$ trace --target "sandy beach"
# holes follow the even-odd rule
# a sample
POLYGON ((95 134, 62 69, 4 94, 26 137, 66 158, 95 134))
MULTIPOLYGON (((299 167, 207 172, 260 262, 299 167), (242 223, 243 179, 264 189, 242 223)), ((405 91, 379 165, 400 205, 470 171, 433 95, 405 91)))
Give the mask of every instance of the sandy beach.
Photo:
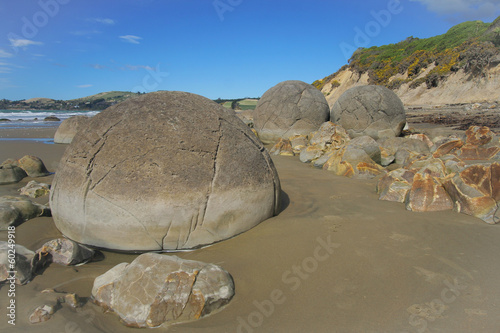
MULTIPOLYGON (((178 257, 218 264, 232 274, 236 288, 235 297, 224 309, 198 321, 169 327, 168 332, 476 332, 500 332, 500 287, 497 283, 500 267, 496 252, 500 250, 500 229, 476 218, 450 211, 433 213, 418 213, 406 211, 403 204, 378 200, 375 190, 377 180, 358 180, 340 177, 300 162, 297 157, 274 157, 283 190, 283 208, 279 215, 236 237, 199 250, 175 253, 178 257)), ((8 302, 6 285, 0 286, 1 332, 138 332, 121 324, 115 315, 103 312, 101 308, 88 301, 94 279, 119 263, 132 261, 137 255, 104 251, 105 260, 76 267, 66 267, 53 264, 28 284, 16 287, 16 326, 8 325, 5 313, 8 302), (35 307, 42 305, 47 295, 40 292, 48 288, 61 292, 74 292, 88 302, 77 311, 63 306, 47 323, 29 324, 28 317, 35 307)), ((1 140, 0 160, 32 154, 41 158, 49 170, 54 172, 66 147, 32 140, 1 140)), ((45 241, 62 236, 49 217, 32 219, 16 228, 16 243, 36 251, 45 241)), ((51 138, 56 128, 40 130, 36 133, 27 129, 15 132, 0 132, 0 138, 51 138)), ((31 179, 27 178, 19 183, 0 186, 0 195, 13 195, 31 179)), ((53 175, 36 180, 50 183, 53 175)), ((0 232, 1 241, 6 239, 6 232, 0 232)), ((48 197, 36 200, 47 204, 48 197)), ((154 331, 168 331, 162 327, 154 331)))

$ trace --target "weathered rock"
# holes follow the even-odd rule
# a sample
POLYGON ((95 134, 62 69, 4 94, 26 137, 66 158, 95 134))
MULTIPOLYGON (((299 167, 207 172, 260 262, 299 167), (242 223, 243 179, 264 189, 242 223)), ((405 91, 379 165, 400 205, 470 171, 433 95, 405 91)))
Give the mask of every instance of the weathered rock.
POLYGON ((62 265, 77 265, 86 263, 92 260, 96 253, 96 251, 87 247, 65 238, 59 238, 46 242, 41 248, 36 251, 37 255, 50 255, 49 260, 54 263, 62 265))
POLYGON ((73 116, 64 120, 59 126, 54 136, 54 143, 65 144, 70 144, 73 138, 80 128, 84 127, 89 118, 85 116, 73 116))
POLYGON ((301 150, 300 155, 299 157, 301 162, 305 163, 309 163, 321 157, 324 153, 323 149, 321 147, 315 146, 307 146, 307 147, 301 150))
POLYGON ((0 284, 6 281, 10 284, 11 281, 15 281, 16 284, 21 285, 30 281, 33 276, 32 263, 35 253, 32 251, 19 244, 12 243, 10 244, 6 241, 0 241, 0 284), (15 274, 8 273, 15 270, 15 274), (11 266, 13 257, 14 256, 13 266, 11 266), (10 278, 14 277, 14 279, 10 278))
POLYGON ((279 141, 274 145, 270 151, 270 154, 273 155, 296 156, 292 148, 290 140, 284 139, 279 139, 279 141))
POLYGON ((405 209, 417 212, 424 212, 450 210, 453 209, 453 203, 450 197, 443 187, 439 179, 427 173, 422 174, 418 173, 414 176, 412 186, 406 197, 405 203, 407 208, 405 209))
POLYGON ((332 157, 323 165, 323 169, 331 171, 340 176, 362 178, 372 178, 384 172, 384 168, 373 161, 363 148, 356 145, 351 145, 347 144, 342 148, 333 152, 332 157))
POLYGON ((494 135, 488 127, 484 126, 471 126, 466 132, 466 144, 470 145, 479 146, 487 144, 492 141, 494 135))
POLYGON ((0 197, 0 230, 7 230, 8 226, 17 226, 30 219, 42 216, 50 216, 50 208, 46 206, 35 203, 24 197, 8 196, 0 197))
POLYGON ((447 174, 445 163, 441 159, 437 159, 432 157, 427 157, 420 159, 416 160, 409 164, 407 168, 410 169, 414 169, 417 173, 424 174, 428 174, 434 177, 445 177, 447 174))
POLYGON ((434 144, 427 135, 423 134, 412 134, 407 137, 410 139, 415 139, 424 142, 429 148, 430 149, 434 144))
POLYGON ((450 138, 443 141, 445 142, 441 141, 436 142, 434 146, 432 147, 431 152, 433 152, 433 157, 438 158, 444 155, 451 154, 462 147, 465 143, 460 139, 450 138))
POLYGON ((297 135, 290 138, 290 142, 294 153, 298 153, 308 145, 309 140, 307 135, 297 135))
POLYGON ((23 169, 27 174, 30 177, 42 177, 50 175, 50 173, 46 168, 44 164, 41 159, 35 156, 27 155, 23 157, 17 162, 19 163, 19 167, 23 169))
POLYGON ((380 147, 382 154, 381 164, 385 166, 390 164, 391 160, 400 165, 405 165, 409 163, 413 160, 428 154, 430 153, 428 145, 421 140, 408 137, 396 137, 392 138, 385 138, 377 141, 380 147))
POLYGON ((491 160, 500 153, 500 146, 483 147, 470 144, 465 144, 459 149, 454 151, 455 155, 462 160, 491 160))
POLYGON ((322 168, 323 167, 325 163, 327 163, 330 158, 335 154, 335 150, 327 150, 323 155, 316 159, 312 161, 313 166, 318 168, 322 168))
POLYGON ((312 146, 316 146, 324 150, 329 149, 338 149, 351 140, 344 128, 333 123, 329 121, 322 124, 318 130, 311 137, 309 144, 312 146))
POLYGON ((317 89, 311 85, 301 81, 283 81, 265 92, 259 101, 254 112, 254 127, 257 131, 260 139, 265 143, 270 144, 275 142, 280 138, 288 139, 293 136, 298 135, 306 135, 318 129, 320 125, 329 119, 330 111, 328 104, 323 94, 317 89))
POLYGON ((359 136, 368 135, 375 139, 399 136, 406 123, 406 117, 403 104, 397 95, 386 87, 371 85, 369 86, 360 86, 351 88, 341 95, 331 109, 331 121, 345 128, 352 138, 359 136))
POLYGON ((448 177, 443 184, 455 204, 455 209, 459 212, 477 217, 488 223, 492 224, 500 222, 500 216, 496 215, 498 208, 498 203, 500 200, 500 164, 494 163, 490 165, 473 165, 466 168, 461 172, 452 177, 448 177))
POLYGON ((39 323, 47 321, 51 318, 55 311, 54 305, 50 305, 46 304, 38 307, 33 311, 29 317, 29 321, 32 325, 33 324, 39 323))
POLYGON ((127 326, 138 327, 156 327, 181 322, 196 320, 227 304, 234 295, 234 285, 230 274, 218 266, 194 261, 184 260, 177 257, 153 253, 146 253, 136 258, 131 264, 123 263, 116 266, 104 274, 95 279, 92 291, 92 297, 97 304, 116 313, 127 326))
POLYGON ((7 184, 16 183, 20 181, 27 176, 26 172, 18 166, 10 164, 4 164, 0 165, 0 185, 7 184))
POLYGON ((65 151, 52 185, 50 201, 55 225, 65 236, 80 243, 118 250, 150 250, 194 248, 226 239, 245 231, 279 212, 280 185, 276 170, 268 153, 251 131, 229 110, 201 96, 180 92, 155 92, 117 104, 91 118, 84 130, 79 131, 65 151))
POLYGON ((412 187, 413 179, 415 175, 414 171, 403 169, 405 168, 400 168, 395 170, 391 171, 382 177, 379 181, 377 185, 377 192, 379 195, 379 200, 383 200, 404 203, 408 193, 412 187))
POLYGON ((44 196, 49 194, 50 192, 50 185, 44 183, 40 183, 35 181, 30 181, 29 183, 19 190, 21 195, 28 196, 32 198, 36 198, 44 196))
POLYGON ((346 143, 346 147, 353 146, 351 147, 362 149, 376 164, 381 164, 381 152, 380 148, 378 144, 374 139, 369 136, 359 136, 346 143))

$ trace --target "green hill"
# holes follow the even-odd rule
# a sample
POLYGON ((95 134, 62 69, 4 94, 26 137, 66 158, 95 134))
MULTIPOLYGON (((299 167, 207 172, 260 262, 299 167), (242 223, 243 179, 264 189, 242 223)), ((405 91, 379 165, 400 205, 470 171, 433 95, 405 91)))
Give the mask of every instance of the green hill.
MULTIPOLYGON (((368 48, 361 48, 355 51, 348 63, 340 70, 350 69, 361 74, 368 73, 370 84, 384 85, 392 89, 397 89, 401 84, 411 82, 410 86, 414 88, 425 82, 429 88, 436 86, 451 73, 462 69, 474 76, 482 75, 491 62, 500 52, 500 17, 491 23, 485 23, 481 21, 471 21, 458 24, 442 35, 424 39, 410 37, 398 43, 368 48), (430 66, 434 66, 425 77, 416 78, 419 74, 430 66), (393 79, 397 74, 405 75, 405 78, 393 79)), ((335 77, 340 71, 313 83, 320 91, 326 83, 331 82, 335 86, 335 77)))

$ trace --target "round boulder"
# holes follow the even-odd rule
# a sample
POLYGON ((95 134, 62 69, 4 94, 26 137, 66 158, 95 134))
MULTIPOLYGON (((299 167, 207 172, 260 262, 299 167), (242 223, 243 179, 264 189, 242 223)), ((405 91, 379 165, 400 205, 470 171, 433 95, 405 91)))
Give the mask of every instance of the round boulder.
POLYGON ((403 103, 396 94, 387 88, 381 86, 370 85, 366 86, 360 86, 351 88, 340 96, 331 109, 331 121, 345 128, 352 138, 367 135, 377 140, 381 138, 392 137, 396 137, 400 135, 406 122, 406 117, 403 103))
POLYGON ((274 143, 281 138, 286 139, 298 135, 306 135, 317 130, 324 122, 328 121, 330 112, 328 104, 323 94, 317 89, 311 85, 301 81, 290 80, 282 82, 271 88, 265 92, 259 101, 254 112, 254 126, 262 142, 267 144, 274 143))
POLYGON ((197 95, 181 92, 155 92, 131 99, 111 107, 90 119, 82 130, 77 133, 62 158, 52 185, 50 203, 55 224, 64 235, 77 242, 104 248, 127 251, 170 250, 195 248, 223 240, 243 232, 278 213, 280 189, 279 178, 269 155, 248 127, 235 116, 234 111, 223 108, 213 101, 197 95))
POLYGON ((85 116, 73 116, 69 118, 64 120, 58 128, 54 136, 54 143, 65 144, 69 144, 72 140, 77 131, 87 122, 89 118, 85 116))

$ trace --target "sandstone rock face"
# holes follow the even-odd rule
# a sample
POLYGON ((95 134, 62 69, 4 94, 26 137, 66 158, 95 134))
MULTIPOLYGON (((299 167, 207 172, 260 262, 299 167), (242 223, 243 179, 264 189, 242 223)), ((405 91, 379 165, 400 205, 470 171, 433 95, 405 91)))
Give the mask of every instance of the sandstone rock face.
POLYGON ((466 142, 467 144, 476 145, 478 146, 487 144, 492 141, 494 135, 488 127, 482 126, 483 127, 477 126, 471 126, 466 132, 466 142))
POLYGON ((417 173, 413 180, 412 186, 406 197, 406 209, 411 211, 424 212, 450 210, 453 208, 453 203, 450 197, 443 187, 439 179, 429 174, 425 173, 423 174, 417 173))
POLYGON ((26 221, 41 216, 50 216, 50 208, 46 206, 35 203, 28 199, 23 197, 9 196, 0 197, 0 230, 7 230, 8 226, 17 226, 26 221))
POLYGON ((257 131, 260 139, 267 144, 275 143, 280 138, 288 139, 293 136, 298 135, 306 135, 318 129, 320 125, 329 119, 330 113, 330 109, 324 96, 321 92, 311 85, 304 82, 291 80, 282 82, 266 91, 260 99, 254 112, 254 127, 257 131))
POLYGON ((155 92, 113 106, 90 119, 85 130, 79 131, 65 151, 52 185, 50 201, 55 224, 64 235, 80 243, 118 250, 135 250, 190 249, 223 240, 248 230, 279 211, 280 182, 269 154, 247 126, 236 117, 234 113, 201 96, 180 92, 155 92))
POLYGON ((406 122, 406 117, 403 104, 397 95, 386 87, 370 85, 368 86, 360 86, 352 88, 343 93, 332 107, 330 117, 331 121, 344 127, 352 138, 359 136, 368 135, 375 139, 399 136, 406 122))
POLYGON ((73 138, 80 128, 84 127, 85 123, 90 119, 85 116, 73 116, 63 121, 58 128, 54 136, 54 143, 64 144, 68 144, 72 142, 73 138))
POLYGON ((318 130, 318 131, 313 134, 309 142, 310 146, 316 146, 322 149, 338 149, 351 140, 344 128, 329 121, 322 124, 318 130))
POLYGON ((95 279, 92 291, 92 297, 97 304, 116 313, 127 326, 138 327, 156 327, 181 322, 196 320, 227 304, 234 295, 234 284, 231 276, 219 266, 181 259, 177 257, 153 253, 148 253, 138 256, 131 264, 123 263, 118 265, 95 279))
POLYGON ((455 204, 455 209, 459 212, 478 217, 487 223, 494 224, 500 222, 500 214, 497 214, 498 206, 500 199, 500 164, 494 163, 490 165, 473 165, 466 168, 461 172, 446 180, 443 185, 455 204))
POLYGON ((401 168, 391 171, 382 177, 379 181, 377 185, 377 192, 379 195, 379 200, 383 200, 404 203, 406 199, 408 193, 412 187, 413 179, 415 175, 414 171, 403 169, 405 168, 401 168))

